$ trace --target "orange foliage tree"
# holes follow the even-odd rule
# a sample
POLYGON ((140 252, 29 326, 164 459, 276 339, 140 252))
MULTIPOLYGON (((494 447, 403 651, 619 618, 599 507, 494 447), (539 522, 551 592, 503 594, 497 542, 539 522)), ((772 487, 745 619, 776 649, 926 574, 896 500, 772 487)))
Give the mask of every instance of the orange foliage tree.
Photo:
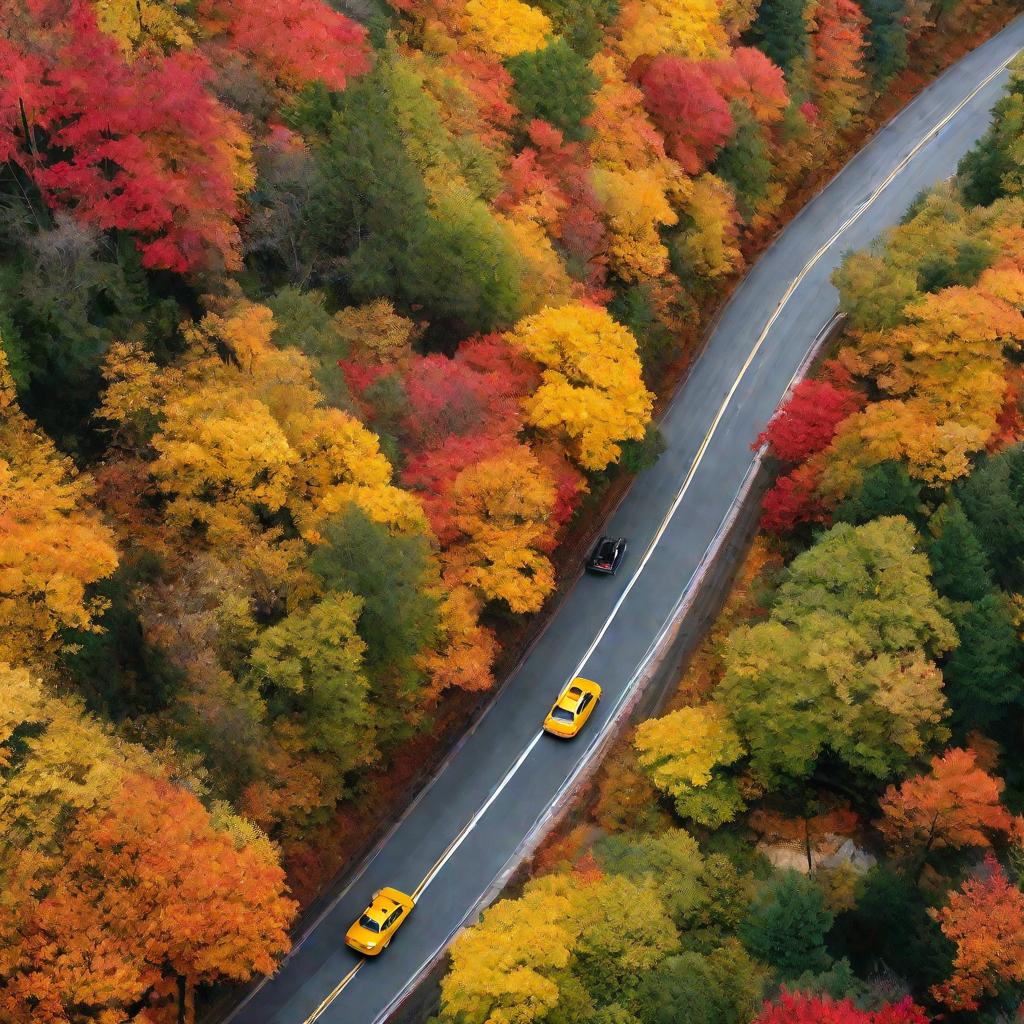
POLYGON ((287 929, 296 907, 284 894, 284 877, 269 843, 250 832, 248 844, 220 828, 194 796, 169 782, 142 776, 128 777, 110 809, 83 814, 72 830, 66 845, 66 858, 43 897, 23 909, 20 945, 3 956, 6 985, 0 987, 0 1010, 6 1021, 57 1024, 86 1019, 108 1022, 127 1021, 139 1006, 152 1007, 152 1020, 169 1020, 172 1007, 186 1022, 194 1019, 194 986, 221 980, 246 981, 257 973, 268 973, 288 946, 287 929))
POLYGON ((614 28, 612 46, 621 56, 627 66, 638 58, 666 53, 678 53, 684 57, 697 59, 718 55, 726 44, 726 33, 720 19, 720 5, 710 0, 629 0, 621 6, 621 12, 614 28))
POLYGON ((975 752, 954 747, 942 755, 931 758, 931 772, 906 779, 898 787, 890 785, 880 803, 883 816, 876 825, 894 850, 902 855, 920 858, 922 864, 932 850, 944 848, 988 847, 992 833, 1005 833, 1011 826, 1011 817, 999 801, 1004 784, 977 765, 975 752))
POLYGON ((498 643, 492 630, 480 624, 479 619, 483 603, 479 594, 467 585, 452 586, 440 604, 439 625, 440 640, 435 649, 424 654, 422 663, 431 680, 430 696, 435 699, 444 690, 451 687, 468 691, 480 691, 489 688, 494 682, 491 668, 498 650, 498 643))
POLYGON ((1010 881, 994 857, 988 854, 982 875, 967 880, 951 897, 947 906, 931 912, 946 937, 956 944, 952 977, 932 989, 933 996, 955 1011, 976 1010, 983 995, 994 995, 1002 984, 1024 982, 1024 893, 1010 881))
POLYGON ((816 29, 812 37, 812 87, 815 100, 827 122, 840 131, 849 128, 864 105, 867 95, 866 74, 861 65, 866 45, 864 35, 867 21, 855 0, 820 0, 814 11, 816 29))
POLYGON ((843 421, 828 452, 820 490, 831 497, 848 495, 856 486, 865 469, 882 461, 905 459, 911 476, 931 484, 947 484, 969 472, 972 455, 983 450, 998 429, 1005 395, 1005 350, 1017 348, 1024 339, 1024 319, 1018 307, 1021 275, 1016 269, 987 269, 974 286, 955 285, 924 296, 906 305, 900 317, 905 321, 891 330, 858 332, 839 358, 845 369, 858 376, 869 378, 890 398, 874 403, 843 421))
POLYGON ((110 575, 119 563, 112 533, 85 504, 90 484, 20 410, 4 353, 0 348, 0 660, 17 662, 51 656, 59 645, 61 628, 92 629, 104 603, 88 595, 87 586, 110 575))

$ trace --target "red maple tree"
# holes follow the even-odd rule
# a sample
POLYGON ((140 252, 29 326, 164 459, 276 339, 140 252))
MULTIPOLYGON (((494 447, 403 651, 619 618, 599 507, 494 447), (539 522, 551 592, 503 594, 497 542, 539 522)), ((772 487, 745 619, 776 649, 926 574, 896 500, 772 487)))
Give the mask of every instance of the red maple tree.
POLYGON ((21 49, 9 39, 0 38, 0 159, 16 164, 34 183, 49 206, 71 209, 77 218, 104 228, 133 232, 146 266, 184 272, 217 262, 232 270, 240 265, 236 173, 245 139, 237 114, 223 106, 205 88, 213 73, 205 59, 194 50, 164 55, 147 52, 126 64, 114 40, 99 30, 91 5, 75 0, 65 14, 49 10, 33 26, 32 45, 21 49), (42 32, 51 48, 45 51, 34 45, 42 32))
POLYGON ((827 381, 805 379, 798 383, 785 403, 776 413, 755 441, 753 447, 757 448, 766 443, 775 457, 787 462, 802 463, 811 455, 824 449, 831 442, 840 423, 863 405, 863 398, 856 391, 840 388, 827 381))
POLYGON ((205 28, 222 33, 231 49, 248 57, 265 76, 290 86, 300 86, 310 81, 320 80, 335 90, 343 90, 349 77, 364 73, 370 66, 365 29, 320 0, 203 0, 198 11, 205 28))
POLYGON ((652 60, 639 76, 639 83, 644 95, 644 106, 665 138, 667 151, 691 174, 697 174, 712 160, 717 150, 727 142, 735 130, 735 124, 727 101, 719 91, 713 79, 699 63, 671 55, 663 55, 652 60))
POLYGON ((827 996, 819 996, 783 991, 776 1001, 764 1004, 753 1024, 928 1024, 928 1019, 923 1010, 908 997, 897 1003, 891 1003, 875 1011, 865 1011, 858 1008, 848 999, 837 1001, 827 996))
POLYGON ((829 510, 817 491, 817 486, 821 469, 815 460, 798 466, 790 473, 779 477, 763 499, 762 506, 761 529, 779 536, 793 531, 798 525, 808 523, 829 523, 831 518, 829 510))
POLYGON ((722 95, 728 100, 742 102, 758 120, 768 123, 779 120, 789 103, 784 74, 762 51, 752 47, 738 47, 730 56, 705 63, 703 67, 722 95))

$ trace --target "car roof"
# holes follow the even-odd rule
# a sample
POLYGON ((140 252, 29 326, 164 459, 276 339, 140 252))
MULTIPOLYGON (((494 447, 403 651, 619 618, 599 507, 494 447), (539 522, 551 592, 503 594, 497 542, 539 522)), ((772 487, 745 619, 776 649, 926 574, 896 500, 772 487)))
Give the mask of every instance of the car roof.
POLYGON ((570 710, 575 709, 583 697, 586 691, 574 682, 567 688, 558 701, 558 705, 570 710))
POLYGON ((378 896, 366 911, 366 915, 379 922, 382 921, 401 905, 399 903, 387 896, 378 896))

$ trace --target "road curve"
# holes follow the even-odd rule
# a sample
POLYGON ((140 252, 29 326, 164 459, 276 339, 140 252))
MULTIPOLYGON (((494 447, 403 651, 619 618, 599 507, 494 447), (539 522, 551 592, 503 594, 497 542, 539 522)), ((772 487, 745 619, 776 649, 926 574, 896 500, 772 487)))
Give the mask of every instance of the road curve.
POLYGON ((660 424, 669 447, 657 464, 638 478, 612 520, 609 531, 630 537, 631 547, 619 576, 609 579, 582 577, 565 597, 542 637, 491 707, 348 886, 301 939, 275 976, 258 987, 230 1016, 231 1024, 371 1024, 381 1021, 466 920, 575 773, 630 687, 723 521, 752 462, 751 442, 771 415, 816 336, 835 311, 837 296, 828 278, 846 250, 866 245, 881 230, 896 223, 920 190, 952 174, 960 157, 986 129, 990 109, 1006 81, 1006 64, 1024 44, 1023 16, 946 72, 892 121, 791 223, 749 273, 726 308, 701 357, 660 424), (419 894, 418 908, 383 956, 365 963, 343 946, 342 935, 375 890, 385 884, 419 894), (601 682, 605 697, 580 740, 567 743, 539 733, 539 724, 562 683, 577 673, 601 682))

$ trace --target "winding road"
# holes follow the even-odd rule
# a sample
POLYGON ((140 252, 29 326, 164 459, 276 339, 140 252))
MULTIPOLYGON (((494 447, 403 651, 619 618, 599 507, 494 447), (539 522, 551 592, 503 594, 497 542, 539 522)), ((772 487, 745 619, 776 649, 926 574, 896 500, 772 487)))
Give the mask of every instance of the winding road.
POLYGON ((491 706, 346 887, 302 937, 275 976, 255 988, 229 1018, 231 1024, 373 1024, 385 1020, 515 862, 609 729, 700 576, 699 569, 740 493, 754 458, 750 444, 773 412, 835 308, 838 298, 828 278, 846 250, 864 246, 885 227, 896 224, 920 190, 952 174, 960 157, 984 131, 1007 76, 1006 64, 1024 44, 1023 16, 946 72, 884 128, 794 220, 751 270, 725 309, 706 347, 660 424, 669 447, 657 464, 637 479, 609 525, 609 532, 628 536, 632 546, 617 578, 581 578, 565 597, 545 632, 491 706), (417 893, 418 908, 384 955, 366 962, 344 947, 343 934, 376 889, 386 885, 417 893), (568 744, 539 732, 540 722, 563 683, 578 673, 598 681, 605 695, 582 737, 568 744))

